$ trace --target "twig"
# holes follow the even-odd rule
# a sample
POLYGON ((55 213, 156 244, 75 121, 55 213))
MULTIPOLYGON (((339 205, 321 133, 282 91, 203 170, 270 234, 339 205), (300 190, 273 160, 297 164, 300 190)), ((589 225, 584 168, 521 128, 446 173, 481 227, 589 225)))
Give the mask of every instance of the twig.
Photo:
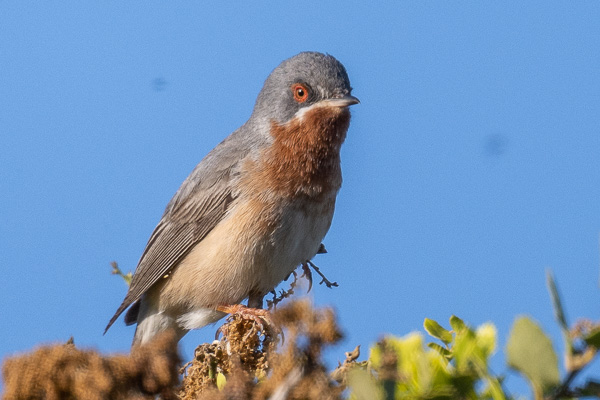
POLYGON ((570 384, 576 376, 581 370, 580 368, 579 370, 575 370, 571 371, 565 380, 555 393, 555 394, 549 397, 548 400, 556 400, 566 396, 569 397, 570 392, 569 387, 570 384))
POLYGON ((292 273, 294 277, 294 281, 290 284, 290 288, 287 290, 281 290, 279 294, 274 290, 270 292, 274 297, 270 300, 266 300, 267 306, 269 310, 275 309, 278 303, 294 294, 294 291, 297 285, 297 281, 298 277, 296 272, 294 270, 292 273))
POLYGON ((294 367, 288 374, 284 379, 275 389, 272 394, 269 398, 269 400, 284 400, 288 398, 288 395, 295 385, 299 383, 302 378, 303 374, 303 370, 299 367, 294 367))
POLYGON ((125 281, 128 286, 131 284, 132 277, 132 273, 130 272, 126 273, 125 275, 119 267, 116 261, 112 261, 110 264, 112 268, 112 269, 111 273, 119 276, 125 281))

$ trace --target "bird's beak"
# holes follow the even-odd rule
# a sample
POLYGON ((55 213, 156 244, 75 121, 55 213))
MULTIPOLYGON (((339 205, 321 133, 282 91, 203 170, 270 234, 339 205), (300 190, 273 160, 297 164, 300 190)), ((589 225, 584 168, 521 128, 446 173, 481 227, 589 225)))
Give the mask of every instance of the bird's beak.
POLYGON ((359 104, 360 103, 359 99, 353 96, 349 95, 345 95, 342 97, 334 98, 323 100, 322 103, 327 106, 340 107, 347 107, 351 105, 359 104))

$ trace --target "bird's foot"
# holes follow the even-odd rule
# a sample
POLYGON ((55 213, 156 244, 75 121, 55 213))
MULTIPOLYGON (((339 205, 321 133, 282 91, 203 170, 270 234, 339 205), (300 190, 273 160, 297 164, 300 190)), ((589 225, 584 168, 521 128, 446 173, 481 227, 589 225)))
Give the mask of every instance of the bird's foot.
MULTIPOLYGON (((274 322, 269 311, 263 309, 247 307, 241 304, 234 305, 226 305, 218 306, 216 310, 230 314, 227 321, 231 323, 236 316, 242 320, 250 321, 254 323, 258 330, 266 334, 274 333, 271 336, 275 337, 281 334, 281 330, 274 322)), ((216 335, 222 334, 224 337, 228 336, 229 323, 219 328, 216 335)))
POLYGON ((312 273, 307 260, 307 262, 302 263, 302 267, 303 273, 301 277, 303 277, 307 279, 309 285, 308 288, 307 293, 311 291, 313 281, 312 280, 312 273))
POLYGON ((339 286, 337 282, 332 282, 328 280, 325 276, 315 264, 309 260, 302 264, 304 275, 302 276, 307 276, 312 287, 312 275, 310 269, 311 268, 315 270, 315 272, 321 276, 322 280, 318 284, 325 284, 328 288, 337 287, 339 286))
POLYGON ((239 304, 235 305, 226 305, 218 306, 216 310, 227 313, 231 315, 239 315, 243 319, 248 319, 252 320, 261 327, 263 326, 263 321, 269 324, 273 324, 270 313, 266 310, 257 308, 252 308, 239 304))

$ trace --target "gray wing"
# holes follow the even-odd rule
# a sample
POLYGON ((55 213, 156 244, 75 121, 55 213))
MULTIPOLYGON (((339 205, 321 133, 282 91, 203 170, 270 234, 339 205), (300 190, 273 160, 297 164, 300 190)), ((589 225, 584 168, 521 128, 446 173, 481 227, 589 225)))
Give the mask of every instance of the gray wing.
POLYGON ((169 273, 189 251, 209 233, 224 216, 237 194, 233 188, 239 162, 248 153, 247 149, 227 145, 230 140, 226 140, 205 158, 194 170, 182 185, 167 207, 163 216, 151 236, 148 242, 134 274, 128 293, 105 329, 105 333, 125 309, 135 302, 163 276, 169 273))

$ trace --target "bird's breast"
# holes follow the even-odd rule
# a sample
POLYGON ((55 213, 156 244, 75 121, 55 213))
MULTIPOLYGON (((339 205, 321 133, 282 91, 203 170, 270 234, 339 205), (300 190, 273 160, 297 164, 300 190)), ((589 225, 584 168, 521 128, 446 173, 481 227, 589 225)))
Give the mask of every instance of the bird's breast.
POLYGON ((269 194, 273 194, 290 198, 304 196, 314 199, 329 197, 332 192, 337 192, 341 185, 340 149, 346 135, 350 120, 350 112, 346 108, 332 107, 316 107, 283 124, 272 121, 270 131, 273 140, 271 145, 263 151, 259 160, 248 161, 246 165, 246 181, 251 191, 269 194))
POLYGON ((240 218, 255 237, 247 242, 260 244, 250 252, 256 255, 256 273, 264 278, 256 284, 265 289, 273 288, 297 266, 315 255, 332 221, 336 197, 342 182, 340 159, 340 149, 349 126, 350 114, 347 109, 336 107, 316 107, 284 124, 271 123, 271 135, 273 139, 271 145, 263 150, 259 158, 244 160, 240 182, 239 212, 240 218))
POLYGON ((235 199, 224 217, 203 240, 196 245, 179 264, 169 279, 159 288, 161 309, 186 310, 239 302, 251 293, 268 293, 300 264, 315 255, 332 221, 336 196, 341 184, 340 149, 349 126, 350 114, 346 108, 318 107, 284 124, 271 123, 272 144, 261 151, 260 156, 243 160, 236 184, 235 199))

